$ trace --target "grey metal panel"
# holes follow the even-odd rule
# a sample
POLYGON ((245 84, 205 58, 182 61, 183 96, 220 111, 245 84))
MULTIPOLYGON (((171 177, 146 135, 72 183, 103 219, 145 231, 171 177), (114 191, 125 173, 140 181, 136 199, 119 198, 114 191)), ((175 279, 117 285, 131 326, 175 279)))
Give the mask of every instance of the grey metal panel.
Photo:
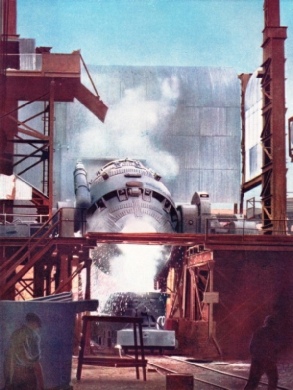
POLYGON ((171 187, 171 197, 175 200, 177 204, 181 204, 186 203, 190 204, 193 195, 195 191, 194 188, 194 182, 199 183, 199 170, 182 170, 179 175, 175 179, 164 181, 168 186, 169 190, 171 187))
MULTIPOLYGON (((149 81, 157 79, 158 82, 163 79, 169 77, 178 77, 180 84, 180 95, 179 99, 181 104, 201 107, 212 106, 239 107, 240 103, 240 84, 236 72, 231 68, 188 67, 142 67, 97 66, 89 68, 94 74, 98 73, 97 81, 101 82, 99 89, 100 91, 109 85, 101 81, 104 77, 113 80, 121 78, 126 87, 129 88, 144 84, 146 79, 149 81)), ((159 88, 159 84, 154 83, 155 89, 159 88)), ((149 88, 147 93, 152 94, 149 88)), ((147 85, 151 86, 151 82, 147 85)))
POLYGON ((31 54, 35 53, 35 39, 30 39, 32 38, 26 39, 28 38, 21 38, 23 39, 19 39, 19 48, 20 54, 31 54))
POLYGON ((240 175, 240 150, 241 134, 240 111, 240 83, 236 72, 232 69, 196 67, 117 67, 98 66, 89 68, 102 100, 110 107, 104 125, 78 103, 67 105, 64 115, 56 114, 55 148, 56 170, 56 200, 74 199, 73 184, 73 171, 77 160, 91 161, 87 179, 94 179, 94 174, 102 166, 98 162, 127 157, 143 160, 146 166, 154 169, 163 176, 162 180, 168 188, 175 201, 189 203, 194 191, 207 191, 210 195, 212 202, 237 202, 239 197, 240 175), (223 183, 219 179, 219 170, 224 170, 223 176, 231 180, 227 185, 227 191, 223 191, 223 183), (165 157, 169 156, 179 168, 175 176, 168 165, 171 160, 165 157))
POLYGON ((215 202, 215 181, 214 179, 215 173, 214 169, 208 169, 203 171, 202 169, 200 172, 200 180, 198 192, 202 191, 206 191, 209 194, 211 202, 215 202))
POLYGON ((193 169, 199 169, 201 165, 201 158, 202 152, 200 148, 200 146, 199 137, 185 137, 185 142, 184 149, 181 150, 181 156, 184 158, 184 164, 183 168, 184 170, 193 169), (182 151, 184 151, 184 155, 182 156, 182 151))
POLYGON ((166 144, 166 146, 172 155, 176 156, 181 169, 198 168, 200 167, 200 158, 201 154, 199 138, 200 137, 184 136, 177 135, 177 136, 168 137, 166 144))
POLYGON ((229 136, 233 136, 238 138, 237 143, 240 138, 240 130, 241 126, 239 114, 239 107, 226 107, 226 114, 225 131, 225 135, 229 136))
POLYGON ((20 61, 20 69, 23 70, 39 70, 41 69, 37 69, 37 55, 35 52, 35 39, 20 39, 19 41, 20 61))
POLYGON ((223 170, 228 169, 236 169, 240 167, 240 146, 235 139, 235 137, 215 137, 215 143, 214 164, 214 168, 223 170))
POLYGON ((220 199, 223 203, 227 202, 231 202, 231 199, 235 199, 235 203, 239 201, 240 197, 239 196, 239 188, 235 187, 234 182, 236 174, 237 176, 237 171, 233 170, 223 170, 219 169, 214 171, 214 190, 212 194, 212 199, 220 199))
POLYGON ((200 137, 200 148, 201 152, 200 159, 200 166, 202 170, 213 169, 214 167, 214 156, 216 152, 217 148, 216 138, 209 136, 211 137, 200 137))
POLYGON ((204 136, 211 135, 215 136, 218 135, 222 135, 226 133, 225 129, 226 127, 226 109, 223 107, 202 107, 201 113, 200 134, 204 136))
POLYGON ((193 102, 194 105, 203 107, 208 106, 238 106, 239 102, 239 87, 235 81, 235 76, 237 77, 233 69, 225 68, 218 68, 200 67, 198 68, 179 68, 180 72, 186 75, 186 85, 184 85, 185 101, 189 102, 193 102))
POLYGON ((257 104, 258 101, 262 99, 261 84, 261 78, 257 78, 257 71, 255 71, 251 78, 250 78, 248 83, 247 86, 245 94, 245 111, 249 110, 252 107, 257 104))
POLYGON ((200 131, 200 116, 201 110, 199 107, 179 105, 176 110, 176 115, 174 115, 170 124, 170 128, 169 135, 194 136, 199 135, 200 131))
POLYGON ((246 180, 250 180, 257 175, 261 174, 262 162, 261 134, 263 126, 262 111, 262 102, 261 79, 257 77, 257 72, 256 70, 249 80, 245 93, 245 147, 246 153, 245 168, 246 180), (253 156, 252 160, 249 158, 253 156))

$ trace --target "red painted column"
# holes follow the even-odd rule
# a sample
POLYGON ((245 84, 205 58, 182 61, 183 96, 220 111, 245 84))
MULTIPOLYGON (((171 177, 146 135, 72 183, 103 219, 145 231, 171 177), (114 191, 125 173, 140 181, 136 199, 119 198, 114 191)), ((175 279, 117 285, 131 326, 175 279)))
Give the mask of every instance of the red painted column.
POLYGON ((263 50, 262 81, 263 103, 263 130, 261 134, 263 150, 262 185, 263 223, 263 229, 268 234, 284 234, 286 230, 286 150, 285 143, 286 139, 285 130, 285 66, 284 43, 287 36, 286 27, 280 27, 280 13, 279 0, 265 0, 264 6, 265 20, 265 26, 263 32, 263 42, 262 46, 263 50))

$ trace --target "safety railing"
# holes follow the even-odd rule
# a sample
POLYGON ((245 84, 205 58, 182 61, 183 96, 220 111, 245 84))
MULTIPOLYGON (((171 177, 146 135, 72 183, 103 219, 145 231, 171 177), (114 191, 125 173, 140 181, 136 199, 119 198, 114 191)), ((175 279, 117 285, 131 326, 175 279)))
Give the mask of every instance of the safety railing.
POLYGON ((0 223, 3 224, 10 224, 25 223, 29 224, 38 222, 39 223, 44 223, 48 220, 49 216, 49 215, 40 214, 36 214, 30 213, 32 214, 16 213, 0 213, 0 223))
POLYGON ((275 220, 271 221, 271 225, 267 227, 263 225, 262 220, 258 219, 253 220, 241 219, 234 219, 221 221, 221 219, 212 218, 206 219, 205 236, 222 235, 240 235, 244 236, 251 235, 267 235, 265 234, 293 236, 293 219, 281 220, 275 220))
POLYGON ((35 214, 7 213, 0 213, 0 237, 8 237, 12 238, 16 237, 41 237, 47 234, 48 230, 52 229, 51 236, 59 237, 74 237, 76 228, 75 227, 76 222, 78 219, 79 235, 83 235, 85 232, 86 222, 84 209, 69 207, 58 209, 50 220, 48 215, 35 214))
MULTIPOLYGON (((11 237, 32 237, 35 233, 39 237, 43 236, 54 224, 54 228, 51 234, 57 237, 70 237, 81 236, 86 233, 86 216, 85 209, 70 207, 66 207, 58 210, 51 220, 48 221, 48 215, 30 214, 18 214, 0 213, 0 236, 11 237), (78 230, 78 234, 74 232, 78 230)), ((293 219, 273 221, 269 228, 264 228, 261 219, 237 219, 231 215, 231 219, 218 215, 202 220, 202 234, 206 236, 223 235, 261 235, 268 234, 293 236, 293 219)), ((200 234, 200 233, 194 230, 194 234, 200 234)))
POLYGON ((69 234, 68 223, 70 227, 71 238, 73 236, 74 226, 74 208, 66 208, 64 209, 59 209, 53 217, 44 224, 30 237, 24 242, 10 258, 4 260, 0 265, 0 297, 4 296, 7 291, 18 282, 19 282, 24 275, 47 253, 52 249, 55 238, 63 234, 69 234), (18 266, 23 265, 22 268, 18 266))

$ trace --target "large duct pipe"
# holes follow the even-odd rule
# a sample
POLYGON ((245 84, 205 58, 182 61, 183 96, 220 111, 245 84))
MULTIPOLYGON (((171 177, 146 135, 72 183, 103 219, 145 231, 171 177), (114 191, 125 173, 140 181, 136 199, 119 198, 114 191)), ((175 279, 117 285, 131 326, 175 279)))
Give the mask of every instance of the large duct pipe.
POLYGON ((78 161, 74 173, 74 183, 75 189, 76 207, 74 221, 74 230, 75 232, 81 229, 82 225, 85 220, 84 216, 91 203, 91 199, 89 189, 87 178, 87 173, 82 162, 78 161))

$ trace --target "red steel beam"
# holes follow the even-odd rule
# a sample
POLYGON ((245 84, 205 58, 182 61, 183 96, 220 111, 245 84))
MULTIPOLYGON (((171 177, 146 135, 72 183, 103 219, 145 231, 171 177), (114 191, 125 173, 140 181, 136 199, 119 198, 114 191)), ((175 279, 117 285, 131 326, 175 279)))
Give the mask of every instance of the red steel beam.
POLYGON ((280 27, 280 11, 279 0, 265 0, 264 4, 265 22, 263 33, 263 66, 262 81, 263 103, 263 131, 261 135, 263 150, 262 185, 263 229, 269 234, 273 234, 273 232, 281 231, 284 227, 286 216, 286 149, 285 142, 286 138, 285 131, 285 66, 284 43, 287 36, 286 27, 280 27))

